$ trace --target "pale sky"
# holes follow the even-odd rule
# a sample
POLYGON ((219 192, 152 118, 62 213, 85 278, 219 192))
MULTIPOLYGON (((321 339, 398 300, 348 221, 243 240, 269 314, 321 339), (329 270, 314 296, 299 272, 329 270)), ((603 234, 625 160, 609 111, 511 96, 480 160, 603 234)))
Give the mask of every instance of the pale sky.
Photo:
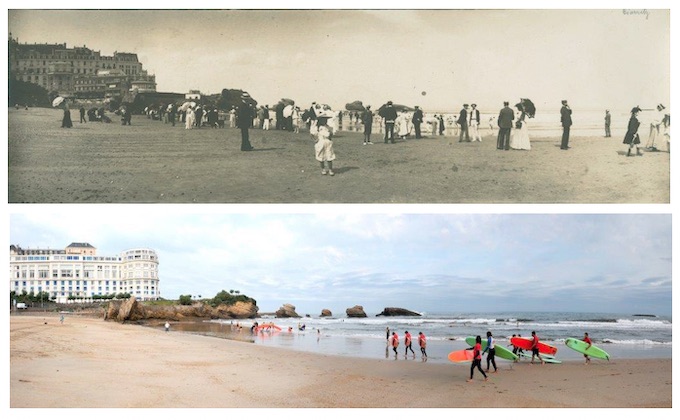
POLYGON ((158 251, 160 262, 160 288, 162 297, 176 299, 181 293, 211 297, 221 290, 237 290, 256 299, 261 312, 273 312, 286 302, 295 305, 299 314, 319 315, 324 307, 341 317, 349 306, 362 305, 369 314, 393 306, 424 312, 459 311, 569 311, 671 314, 671 216, 662 214, 420 214, 392 212, 356 213, 339 210, 304 213, 227 213, 209 206, 188 213, 180 207, 167 207, 160 213, 157 206, 122 206, 105 213, 92 206, 88 223, 82 223, 84 212, 53 207, 16 213, 10 216, 10 243, 26 248, 65 248, 70 242, 90 242, 101 255, 111 256, 132 248, 148 247, 158 251))
MULTIPOLYGON (((159 91, 184 93, 193 88, 206 93, 219 93, 224 87, 248 90, 260 104, 275 104, 281 97, 291 98, 304 107, 313 101, 328 103, 337 109, 357 99, 376 108, 388 100, 425 109, 458 111, 463 103, 477 102, 481 110, 499 110, 504 100, 515 101, 524 96, 532 99, 540 109, 559 109, 560 99, 568 99, 573 109, 628 109, 632 103, 647 109, 670 101, 670 13, 667 7, 633 15, 629 9, 597 10, 336 10, 9 10, 8 31, 22 43, 66 43, 69 48, 83 45, 109 56, 115 51, 137 53, 146 70, 155 74, 159 91)), ((455 3, 469 8, 469 2, 455 3)))

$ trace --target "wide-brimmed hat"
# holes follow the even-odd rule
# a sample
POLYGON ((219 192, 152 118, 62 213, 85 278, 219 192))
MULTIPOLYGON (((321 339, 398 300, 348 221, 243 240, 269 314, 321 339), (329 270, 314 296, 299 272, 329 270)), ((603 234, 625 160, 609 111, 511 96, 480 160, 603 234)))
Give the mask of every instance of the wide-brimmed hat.
POLYGON ((642 109, 638 106, 637 106, 633 108, 632 107, 631 113, 634 113, 642 111, 640 110, 642 109))

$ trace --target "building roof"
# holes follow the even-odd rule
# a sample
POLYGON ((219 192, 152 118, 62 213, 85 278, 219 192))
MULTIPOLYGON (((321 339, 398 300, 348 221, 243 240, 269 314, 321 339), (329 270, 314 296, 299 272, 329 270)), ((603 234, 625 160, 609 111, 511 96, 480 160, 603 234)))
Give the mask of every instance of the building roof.
POLYGON ((67 248, 73 248, 71 247, 80 248, 94 248, 92 245, 86 242, 74 242, 67 246, 67 248))

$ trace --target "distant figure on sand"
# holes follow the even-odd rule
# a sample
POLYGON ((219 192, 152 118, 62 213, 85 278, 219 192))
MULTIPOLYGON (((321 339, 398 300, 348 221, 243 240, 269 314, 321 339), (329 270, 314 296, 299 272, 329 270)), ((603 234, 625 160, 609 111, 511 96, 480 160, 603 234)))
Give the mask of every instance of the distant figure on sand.
POLYGON ((164 323, 165 332, 169 332, 170 326, 169 322, 166 321, 165 325, 164 323))
POLYGON ((534 330, 531 334, 532 336, 532 357, 531 361, 532 365, 534 362, 534 358, 537 356, 538 358, 541 362, 541 364, 545 364, 539 352, 538 346, 539 342, 539 338, 534 330))
POLYGON ((70 112, 70 110, 67 104, 64 104, 63 111, 63 116, 61 128, 72 128, 72 122, 70 112))
POLYGON ((563 129, 563 133, 561 145, 561 150, 568 150, 569 136, 570 132, 570 128, 572 124, 572 120, 571 116, 572 112, 566 100, 561 100, 562 106, 560 111, 561 117, 561 122, 563 129))
POLYGON ((422 357, 425 359, 427 358, 426 347, 427 343, 425 335, 421 332, 419 332, 418 337, 419 344, 422 357))
POLYGON ((85 110, 85 109, 82 105, 79 109, 80 121, 80 123, 86 123, 85 110))
POLYGON ((460 135, 459 142, 470 142, 468 127, 468 110, 469 104, 464 104, 462 109, 459 114, 458 123, 460 127, 460 135))
POLYGON ((253 118, 253 113, 250 104, 246 101, 250 98, 249 94, 244 92, 241 96, 241 102, 238 109, 237 118, 237 125, 241 132, 242 141, 241 142, 241 151, 252 151, 254 149, 249 140, 249 129, 252 124, 253 118))
POLYGON ((64 322, 65 317, 63 316, 65 315, 61 314, 60 319, 60 323, 63 324, 64 322))
POLYGON ((411 334, 407 331, 405 331, 405 342, 404 340, 405 348, 405 358, 407 358, 408 352, 410 349, 415 359, 415 353, 412 348, 412 338, 411 334))
POLYGON ((363 144, 365 145, 369 144, 373 144, 370 139, 372 131, 373 119, 373 113, 370 105, 367 105, 365 110, 363 111, 361 119, 364 126, 364 140, 363 144))
POLYGON ((522 103, 515 104, 519 114, 519 116, 515 124, 515 128, 512 132, 510 140, 510 148, 517 150, 530 150, 531 146, 529 137, 528 132, 528 127, 526 119, 527 115, 525 111, 522 103))
POLYGON ((421 131, 421 127, 420 127, 423 121, 423 113, 419 106, 415 106, 415 111, 412 117, 412 121, 415 132, 415 138, 418 139, 422 138, 421 131))
POLYGON ((473 103, 471 106, 469 122, 470 137, 472 142, 477 141, 481 142, 482 138, 481 134, 479 130, 481 120, 480 117, 480 113, 478 109, 477 110, 477 105, 473 103))
POLYGON ((397 113, 394 107, 392 101, 388 101, 385 108, 383 110, 382 116, 384 121, 385 129, 384 143, 390 143, 394 144, 394 128, 397 117, 397 113))
POLYGON ((653 151, 657 151, 656 142, 661 133, 661 126, 664 119, 664 115, 663 111, 665 108, 665 106, 659 103, 656 108, 657 110, 654 114, 652 122, 650 124, 650 132, 646 146, 646 149, 653 151))
POLYGON ((628 124, 628 128, 626 133, 624 137, 623 143, 629 145, 627 156, 631 156, 632 147, 635 146, 637 156, 642 156, 642 155, 639 149, 640 139, 638 134, 638 130, 640 123, 637 117, 638 113, 642 110, 637 106, 631 109, 631 116, 628 124))
MULTIPOLYGON (((583 341, 588 344, 585 350, 587 350, 592 346, 592 342, 590 338, 589 339, 589 335, 586 331, 582 340, 583 341)), ((589 364, 591 360, 590 361, 590 357, 586 354, 584 352, 585 364, 589 364)))
POLYGON ((504 107, 500 110, 498 118, 498 124, 499 130, 497 142, 497 149, 502 150, 509 150, 510 136, 513 122, 514 118, 514 112, 509 106, 509 102, 504 101, 504 107))
POLYGON ((604 117, 605 123, 605 137, 611 137, 611 129, 610 131, 611 123, 611 115, 609 110, 606 110, 605 119, 604 117))
POLYGON ((397 333, 393 331, 392 336, 392 342, 393 350, 395 355, 395 359, 397 358, 398 354, 399 337, 397 333))
POLYGON ((316 160, 320 162, 321 170, 321 175, 327 175, 334 176, 333 167, 333 161, 336 157, 334 153, 333 143, 330 137, 331 135, 330 131, 327 125, 322 125, 318 127, 315 146, 314 147, 316 160))
POLYGON ((470 383, 473 379, 474 372, 475 366, 484 377, 486 382, 489 379, 481 367, 481 343, 482 341, 481 336, 477 336, 475 341, 476 341, 475 345, 467 350, 473 350, 474 353, 470 371, 470 378, 466 381, 470 383))

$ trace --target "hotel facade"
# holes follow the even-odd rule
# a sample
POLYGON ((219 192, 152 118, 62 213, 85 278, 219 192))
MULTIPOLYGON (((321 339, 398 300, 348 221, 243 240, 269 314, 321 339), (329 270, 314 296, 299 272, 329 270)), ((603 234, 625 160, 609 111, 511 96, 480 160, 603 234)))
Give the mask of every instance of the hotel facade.
POLYGON ((157 253, 150 248, 138 248, 127 250, 115 256, 98 256, 96 248, 88 243, 77 243, 73 242, 64 249, 24 249, 17 245, 10 245, 10 290, 20 295, 23 291, 35 293, 47 292, 52 299, 59 303, 92 301, 95 296, 125 294, 129 294, 142 301, 159 299, 160 295, 158 271, 159 261, 157 253))

